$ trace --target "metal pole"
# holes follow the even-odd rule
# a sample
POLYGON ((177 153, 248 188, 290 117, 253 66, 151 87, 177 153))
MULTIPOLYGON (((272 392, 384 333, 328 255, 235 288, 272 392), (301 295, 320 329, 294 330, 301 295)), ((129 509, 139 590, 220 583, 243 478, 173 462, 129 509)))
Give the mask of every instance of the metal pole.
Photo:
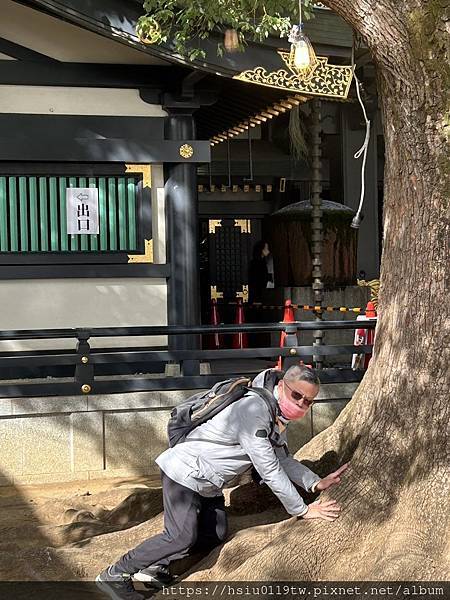
POLYGON ((253 182, 253 163, 252 146, 251 133, 251 129, 249 125, 248 132, 248 138, 249 158, 249 172, 250 170, 249 177, 249 181, 253 182))
MULTIPOLYGON (((315 306, 321 307, 323 302, 322 261, 323 232, 321 195, 322 190, 321 181, 321 101, 315 98, 312 102, 312 126, 311 130, 312 136, 312 194, 311 198, 312 210, 312 273, 313 281, 312 286, 315 306)), ((313 333, 314 339, 313 346, 317 346, 322 345, 323 337, 323 330, 315 330, 313 333)), ((313 358, 316 368, 322 368, 322 357, 314 354, 313 358)), ((315 318, 318 323, 322 321, 322 311, 315 311, 315 318)))
POLYGON ((230 138, 228 133, 227 136, 227 158, 228 178, 228 186, 230 189, 232 184, 231 181, 231 162, 230 143, 230 138))

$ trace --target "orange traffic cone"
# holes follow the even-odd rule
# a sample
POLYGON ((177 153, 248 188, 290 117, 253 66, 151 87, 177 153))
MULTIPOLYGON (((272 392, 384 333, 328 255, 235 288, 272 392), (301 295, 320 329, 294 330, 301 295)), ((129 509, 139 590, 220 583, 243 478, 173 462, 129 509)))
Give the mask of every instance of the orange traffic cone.
POLYGON ((365 315, 367 318, 373 318, 377 317, 377 315, 374 303, 371 301, 370 300, 367 304, 366 308, 365 315))
MULTIPOLYGON (((233 334, 232 343, 232 349, 242 349, 248 347, 248 337, 247 333, 240 332, 233 334)), ((245 324, 244 311, 244 307, 242 302, 242 298, 238 298, 237 301, 235 324, 245 324)))
MULTIPOLYGON (((291 323, 295 321, 294 313, 294 309, 290 299, 285 301, 284 315, 282 323, 291 323)), ((287 335, 285 331, 282 331, 280 338, 280 348, 284 348, 286 336, 287 335)), ((277 363, 276 368, 280 370, 282 369, 282 357, 280 356, 277 363)))

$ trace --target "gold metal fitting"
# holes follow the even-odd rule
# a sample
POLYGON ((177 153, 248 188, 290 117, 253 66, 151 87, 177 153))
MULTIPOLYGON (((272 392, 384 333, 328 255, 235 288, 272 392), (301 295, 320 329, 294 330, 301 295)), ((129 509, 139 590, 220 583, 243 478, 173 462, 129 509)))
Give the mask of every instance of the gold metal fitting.
POLYGON ((88 394, 91 390, 92 389, 90 385, 88 384, 83 384, 81 388, 81 389, 83 393, 88 394))
POLYGON ((290 350, 290 354, 293 355, 297 355, 297 350, 295 348, 291 348, 290 350))
POLYGON ((183 144, 179 149, 179 153, 182 158, 187 159, 191 158, 194 154, 194 150, 192 146, 189 144, 183 144))
POLYGON ((132 255, 128 255, 128 263, 154 263, 153 248, 153 239, 149 240, 145 239, 144 244, 145 251, 144 254, 132 255))
POLYGON ((81 359, 81 361, 83 364, 87 364, 89 362, 89 358, 87 356, 83 356, 81 359))
MULTIPOLYGON (((215 234, 216 232, 216 228, 222 226, 222 220, 220 219, 217 219, 213 220, 209 220, 209 233, 211 234, 215 234)), ((213 191, 215 190, 210 190, 213 191)))
POLYGON ((152 182, 151 164, 126 164, 125 173, 138 173, 142 174, 142 184, 144 188, 151 188, 152 182))

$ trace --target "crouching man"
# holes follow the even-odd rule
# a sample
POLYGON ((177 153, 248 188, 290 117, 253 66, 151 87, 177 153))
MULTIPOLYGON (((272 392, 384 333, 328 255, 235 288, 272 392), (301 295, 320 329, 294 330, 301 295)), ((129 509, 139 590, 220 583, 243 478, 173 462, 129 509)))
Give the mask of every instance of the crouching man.
POLYGON ((97 585, 114 600, 143 600, 143 596, 134 589, 132 579, 155 584, 170 583, 169 563, 198 550, 207 551, 226 540, 227 521, 222 490, 227 483, 253 466, 261 478, 279 499, 290 515, 305 519, 335 520, 339 515, 340 508, 335 501, 315 502, 307 506, 295 488, 293 482, 309 492, 322 491, 340 483, 340 477, 346 469, 346 465, 322 479, 291 456, 287 448, 286 429, 290 422, 304 417, 318 395, 320 382, 314 371, 306 366, 293 366, 280 378, 280 372, 269 370, 259 373, 251 387, 268 389, 275 413, 271 411, 266 403, 257 392, 252 390, 188 434, 185 441, 163 452, 156 461, 162 472, 162 481, 164 512, 164 531, 140 544, 102 572, 96 579, 97 585))

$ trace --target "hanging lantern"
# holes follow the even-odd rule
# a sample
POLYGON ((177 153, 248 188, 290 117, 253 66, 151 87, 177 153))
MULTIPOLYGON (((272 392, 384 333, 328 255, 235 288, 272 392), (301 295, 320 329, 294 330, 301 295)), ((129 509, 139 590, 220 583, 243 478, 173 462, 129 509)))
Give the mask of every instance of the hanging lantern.
POLYGON ((224 45, 227 52, 231 53, 236 52, 239 48, 239 40, 238 35, 236 30, 231 28, 225 29, 224 38, 224 45))
POLYGON ((303 24, 301 23, 298 25, 294 25, 291 30, 288 40, 291 44, 291 49, 289 57, 289 67, 298 72, 300 76, 306 77, 312 73, 318 62, 314 49, 308 37, 303 32, 303 24))
POLYGON ((313 47, 309 39, 303 32, 302 11, 302 7, 301 0, 299 0, 298 6, 299 10, 299 24, 292 27, 288 40, 291 44, 291 49, 289 57, 288 65, 299 77, 306 78, 310 76, 317 65, 318 61, 313 47))

